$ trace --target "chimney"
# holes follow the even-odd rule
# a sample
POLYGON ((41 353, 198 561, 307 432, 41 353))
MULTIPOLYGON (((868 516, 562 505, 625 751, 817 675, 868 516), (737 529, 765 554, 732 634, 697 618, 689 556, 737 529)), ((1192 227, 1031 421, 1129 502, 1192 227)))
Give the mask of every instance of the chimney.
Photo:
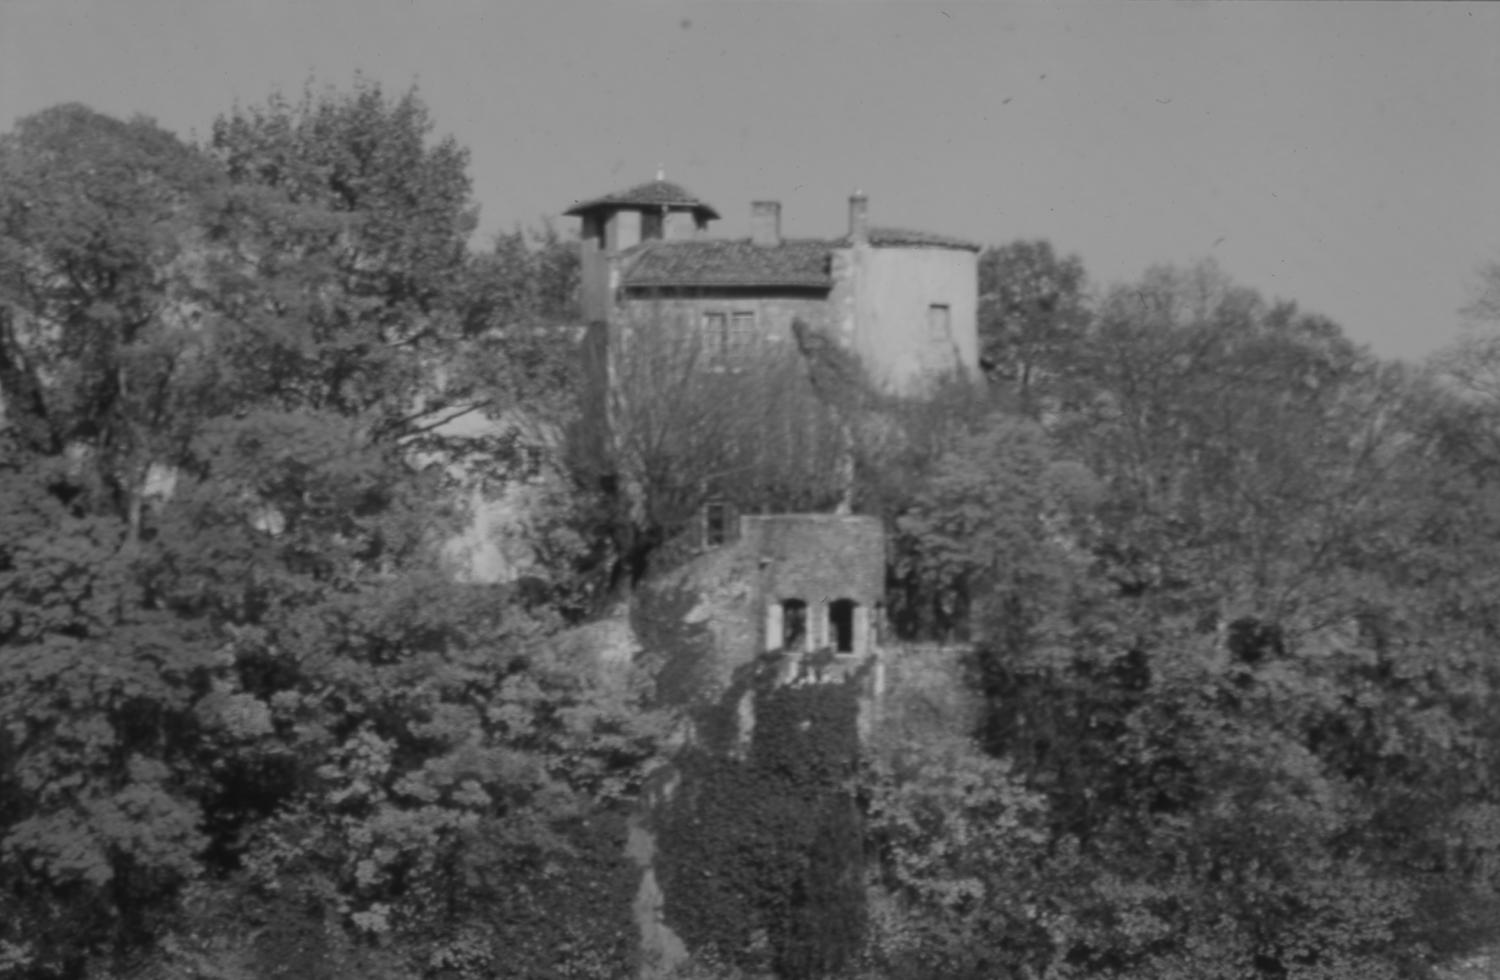
POLYGON ((849 199, 849 229, 848 236, 852 242, 863 243, 868 242, 868 199, 862 191, 856 189, 849 199))
POLYGON ((781 244, 780 223, 781 204, 776 201, 753 201, 751 205, 751 237, 754 245, 764 247, 773 247, 781 244))

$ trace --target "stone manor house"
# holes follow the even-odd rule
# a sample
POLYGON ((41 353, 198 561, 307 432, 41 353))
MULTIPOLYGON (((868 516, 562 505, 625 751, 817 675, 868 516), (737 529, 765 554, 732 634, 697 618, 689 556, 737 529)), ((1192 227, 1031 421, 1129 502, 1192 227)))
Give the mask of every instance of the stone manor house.
POLYGON ((580 218, 582 310, 585 321, 617 328, 635 314, 665 316, 700 328, 711 359, 728 362, 736 351, 755 344, 787 341, 795 319, 857 354, 873 381, 899 394, 919 394, 933 378, 955 372, 972 376, 977 372, 978 349, 976 323, 978 245, 940 234, 870 225, 868 199, 858 191, 849 198, 847 230, 829 238, 783 238, 779 201, 755 201, 750 204, 751 235, 743 240, 710 237, 707 226, 721 216, 715 208, 659 174, 655 181, 575 204, 564 213, 580 218))
MULTIPOLYGON (((575 204, 564 213, 580 218, 581 302, 584 319, 608 349, 619 343, 635 317, 656 317, 700 334, 710 369, 731 366, 737 353, 762 344, 790 343, 795 321, 855 354, 873 382, 894 394, 919 397, 942 376, 978 377, 977 302, 977 244, 940 234, 869 224, 869 200, 857 190, 848 200, 848 228, 827 238, 788 238, 781 235, 781 203, 763 200, 750 203, 750 236, 742 239, 712 238, 707 227, 721 216, 715 208, 658 173, 657 180, 575 204)), ((724 636, 742 657, 757 650, 783 650, 797 672, 804 655, 822 650, 833 655, 840 670, 873 658, 882 677, 879 640, 886 562, 884 530, 878 518, 836 514, 731 515, 711 502, 702 521, 705 542, 721 553, 704 557, 740 569, 734 576, 749 588, 749 603, 719 610, 720 620, 742 622, 724 636)))

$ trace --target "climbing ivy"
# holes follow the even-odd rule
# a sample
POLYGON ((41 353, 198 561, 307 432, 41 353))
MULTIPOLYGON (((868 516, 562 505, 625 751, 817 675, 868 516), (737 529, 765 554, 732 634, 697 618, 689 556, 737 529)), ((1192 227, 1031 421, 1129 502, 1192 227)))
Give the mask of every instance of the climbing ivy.
POLYGON ((748 970, 771 970, 789 979, 840 973, 858 951, 864 933, 863 828, 853 789, 858 757, 857 715, 860 677, 829 684, 774 686, 772 660, 744 670, 704 722, 717 735, 731 728, 747 695, 753 700, 754 726, 747 743, 709 737, 678 757, 683 780, 676 795, 656 817, 666 922, 694 949, 748 970))

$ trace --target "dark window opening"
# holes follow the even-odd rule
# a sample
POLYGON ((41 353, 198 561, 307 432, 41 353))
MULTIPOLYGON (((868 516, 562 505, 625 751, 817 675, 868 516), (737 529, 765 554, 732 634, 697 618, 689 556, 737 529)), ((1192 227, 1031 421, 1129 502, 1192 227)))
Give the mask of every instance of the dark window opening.
POLYGON ((707 545, 712 546, 723 545, 729 538, 729 509, 727 504, 723 502, 709 502, 705 508, 705 541, 707 545))
POLYGON ((606 235, 604 222, 598 214, 590 214, 583 217, 580 237, 602 250, 606 247, 606 235))
POLYGON ((854 614, 857 603, 848 599, 839 599, 831 603, 829 609, 829 621, 831 637, 835 651, 839 653, 854 653, 854 614))
POLYGON ((794 599, 782 601, 782 649, 787 650, 800 650, 805 646, 807 622, 807 606, 805 601, 794 599))
POLYGON ((663 239, 664 213, 658 212, 644 211, 641 216, 641 237, 642 241, 663 239))

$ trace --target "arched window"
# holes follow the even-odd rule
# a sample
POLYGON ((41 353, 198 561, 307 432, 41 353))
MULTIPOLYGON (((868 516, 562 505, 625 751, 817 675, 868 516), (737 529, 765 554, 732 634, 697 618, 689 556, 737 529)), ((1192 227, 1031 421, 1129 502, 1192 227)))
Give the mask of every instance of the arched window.
POLYGON ((829 604, 829 637, 836 653, 855 653, 855 611, 858 605, 853 599, 838 599, 829 604))
POLYGON ((797 599, 789 599, 782 602, 782 649, 787 650, 801 650, 805 648, 807 640, 807 605, 805 601, 797 599))

